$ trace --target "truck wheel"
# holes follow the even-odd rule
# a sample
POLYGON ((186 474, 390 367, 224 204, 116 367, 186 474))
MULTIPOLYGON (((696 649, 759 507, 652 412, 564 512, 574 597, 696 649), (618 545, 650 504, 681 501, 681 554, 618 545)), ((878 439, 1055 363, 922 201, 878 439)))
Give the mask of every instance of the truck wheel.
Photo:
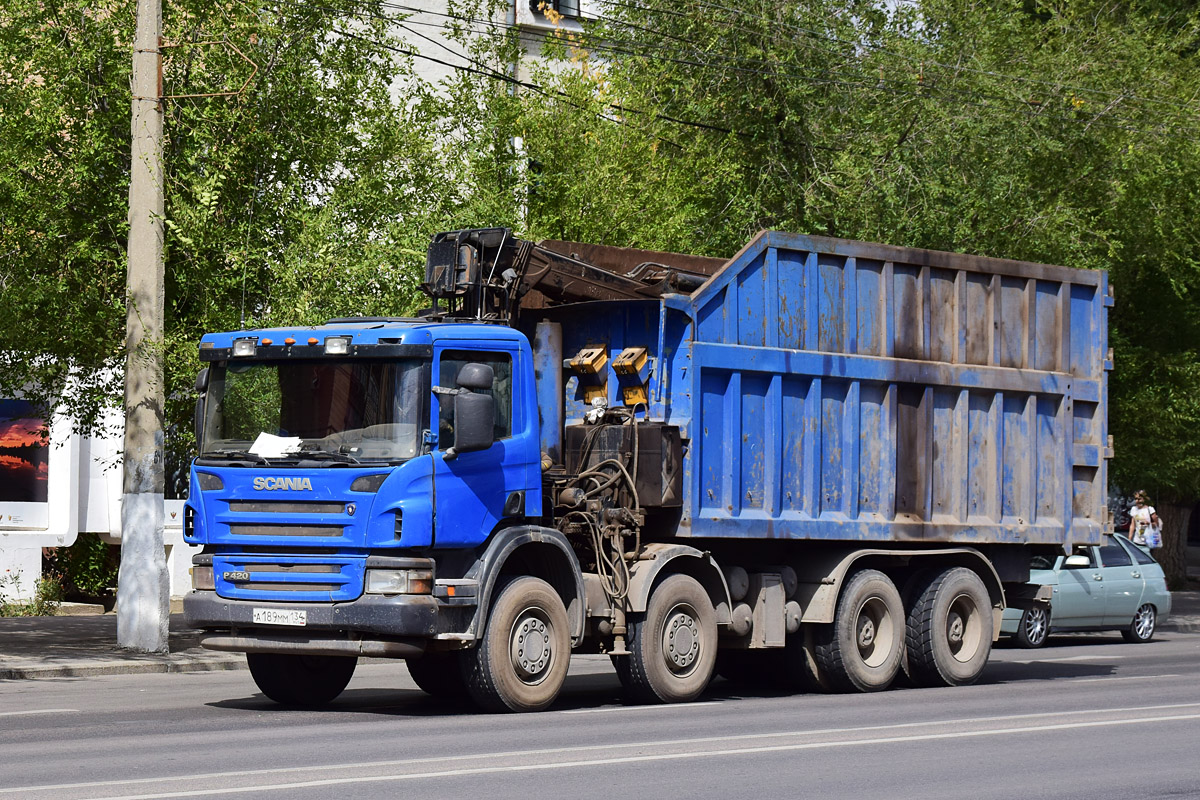
POLYGON ((1046 641, 1050 626, 1049 614, 1044 606, 1036 605, 1022 612, 1014 638, 1019 647, 1031 649, 1041 647, 1046 641))
POLYGON ((357 657, 266 653, 247 653, 247 662, 252 676, 259 689, 270 699, 283 705, 313 707, 325 705, 340 695, 352 678, 357 662, 357 657))
POLYGON ((967 568, 955 567, 937 574, 916 598, 908 616, 906 637, 907 673, 916 686, 967 685, 976 681, 986 665, 991 649, 993 630, 991 602, 985 586, 977 574, 967 568))
POLYGON ((560 597, 549 584, 538 578, 523 575, 512 580, 501 588, 492 604, 484 634, 476 648, 463 654, 467 691, 477 705, 488 711, 535 711, 545 709, 555 700, 564 682, 568 670, 571 647, 566 610, 560 597))
POLYGON ((632 655, 626 657, 628 673, 628 688, 635 699, 641 702, 675 703, 692 701, 706 688, 713 674, 717 648, 717 631, 714 607, 700 583, 690 576, 678 574, 667 578, 652 591, 645 615, 629 624, 628 647, 632 655))
POLYGON ((900 668, 904 647, 904 612, 899 591, 887 575, 877 570, 864 570, 855 574, 842 589, 833 623, 817 631, 815 639, 815 656, 820 667, 834 688, 842 690, 875 691, 886 689, 892 682, 900 668))
POLYGON ((428 652, 419 658, 409 659, 407 665, 410 675, 421 690, 435 698, 444 699, 463 699, 467 693, 465 680, 463 676, 462 651, 450 651, 446 652, 428 652))

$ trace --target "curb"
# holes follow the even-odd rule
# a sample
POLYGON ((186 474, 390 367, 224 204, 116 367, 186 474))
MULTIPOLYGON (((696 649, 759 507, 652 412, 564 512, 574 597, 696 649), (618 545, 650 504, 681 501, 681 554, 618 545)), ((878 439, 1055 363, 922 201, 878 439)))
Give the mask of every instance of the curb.
POLYGON ((24 666, 0 667, 0 680, 23 680, 65 678, 79 678, 110 675, 180 673, 192 673, 243 670, 248 668, 244 658, 195 659, 189 658, 171 661, 148 661, 108 660, 89 663, 57 664, 44 664, 24 666))
POLYGON ((1165 633, 1200 633, 1200 618, 1191 617, 1177 620, 1171 619, 1160 627, 1159 631, 1165 633))

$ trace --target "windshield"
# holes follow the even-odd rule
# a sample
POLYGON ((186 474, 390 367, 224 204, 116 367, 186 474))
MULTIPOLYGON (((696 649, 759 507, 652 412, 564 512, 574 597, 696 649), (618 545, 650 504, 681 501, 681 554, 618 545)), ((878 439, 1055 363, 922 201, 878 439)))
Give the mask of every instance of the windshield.
POLYGON ((365 461, 402 461, 419 454, 428 412, 428 362, 417 359, 388 360, 318 360, 217 363, 211 368, 200 457, 255 458, 270 456, 270 462, 313 459, 350 463, 365 461))

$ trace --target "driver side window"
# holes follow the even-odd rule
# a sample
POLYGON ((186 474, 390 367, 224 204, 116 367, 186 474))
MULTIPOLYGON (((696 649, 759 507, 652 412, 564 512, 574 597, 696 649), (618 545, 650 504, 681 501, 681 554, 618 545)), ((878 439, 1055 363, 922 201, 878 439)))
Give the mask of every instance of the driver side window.
MULTIPOLYGON (((484 364, 492 368, 494 377, 491 389, 480 393, 492 395, 495 402, 495 418, 494 435, 497 440, 512 437, 512 359, 508 353, 456 350, 447 350, 441 355, 438 380, 438 385, 449 388, 457 387, 456 379, 463 366, 470 363, 484 364)), ((438 437, 440 449, 444 450, 454 444, 453 395, 439 395, 438 437)))

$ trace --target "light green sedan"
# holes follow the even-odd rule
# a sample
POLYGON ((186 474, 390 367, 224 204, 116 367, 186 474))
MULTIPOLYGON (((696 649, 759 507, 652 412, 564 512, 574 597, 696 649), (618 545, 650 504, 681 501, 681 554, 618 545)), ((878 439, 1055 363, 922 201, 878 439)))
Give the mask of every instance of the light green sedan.
POLYGON ((1012 636, 1020 646, 1034 648, 1042 646, 1050 633, 1088 631, 1120 630, 1127 642, 1147 642, 1152 639, 1157 627, 1170 614, 1171 598, 1162 569, 1148 552, 1121 535, 1107 535, 1103 545, 1078 547, 1071 556, 1058 556, 1052 563, 1044 557, 1035 557, 1029 583, 1053 586, 1049 608, 1039 605, 1026 610, 1007 608, 1004 613, 1001 632, 1012 636))

